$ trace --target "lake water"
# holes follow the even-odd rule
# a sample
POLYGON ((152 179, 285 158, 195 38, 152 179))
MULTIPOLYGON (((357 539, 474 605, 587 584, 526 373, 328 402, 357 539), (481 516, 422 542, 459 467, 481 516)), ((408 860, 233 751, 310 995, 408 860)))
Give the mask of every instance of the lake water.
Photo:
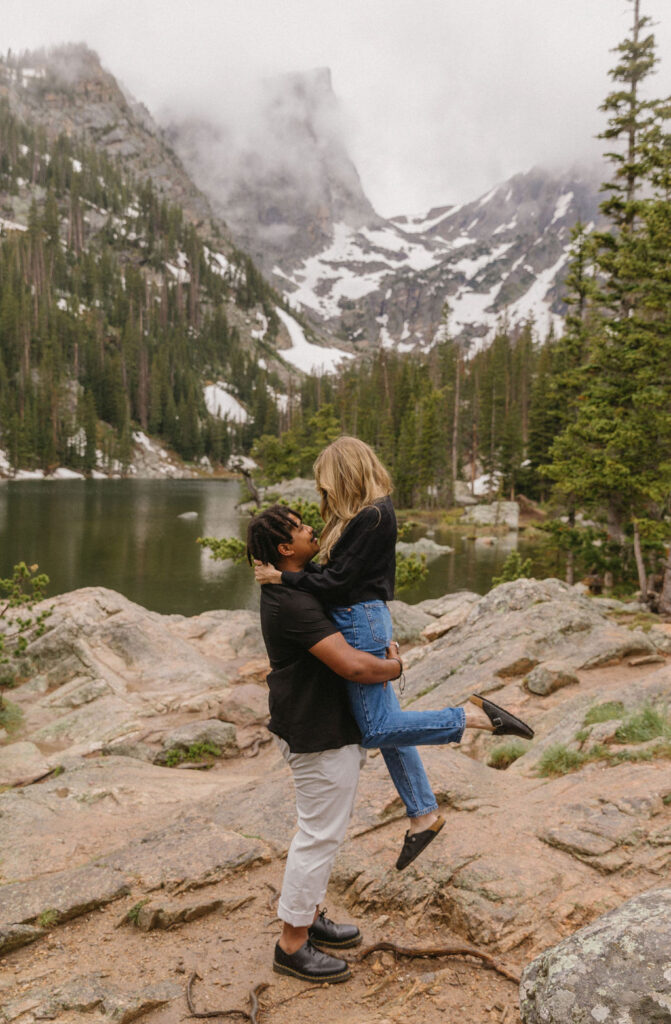
MULTIPOLYGON (((194 615, 213 608, 258 608, 258 589, 248 566, 213 561, 195 541, 199 536, 244 536, 247 518, 236 509, 241 487, 236 480, 174 480, 30 481, 0 484, 0 577, 7 577, 16 561, 35 563, 50 577, 49 596, 86 586, 105 586, 150 609, 163 613, 194 615)), ((420 584, 401 591, 397 597, 411 603, 463 589, 486 593, 510 551, 518 544, 515 532, 497 539, 495 546, 465 538, 455 530, 437 530, 433 539, 456 550, 430 563, 429 577, 420 584)), ((528 546, 519 540, 520 554, 529 554, 528 546)))

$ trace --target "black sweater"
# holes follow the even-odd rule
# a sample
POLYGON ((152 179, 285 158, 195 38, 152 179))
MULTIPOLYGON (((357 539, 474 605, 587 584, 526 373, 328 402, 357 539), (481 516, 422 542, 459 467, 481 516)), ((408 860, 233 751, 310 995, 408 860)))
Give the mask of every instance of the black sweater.
POLYGON ((301 572, 282 572, 282 583, 313 594, 326 606, 343 606, 376 599, 387 601, 393 599, 395 578, 395 548, 397 533, 396 518, 390 496, 375 501, 373 506, 362 509, 347 525, 331 552, 330 561, 325 565, 311 563, 301 572))

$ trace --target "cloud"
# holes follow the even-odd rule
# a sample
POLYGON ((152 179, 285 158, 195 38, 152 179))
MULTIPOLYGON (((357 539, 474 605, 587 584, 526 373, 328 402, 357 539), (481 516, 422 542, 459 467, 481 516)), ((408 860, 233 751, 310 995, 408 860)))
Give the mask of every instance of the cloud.
MULTIPOLYGON (((610 87, 607 71, 614 59, 609 50, 623 38, 631 21, 631 3, 623 0, 454 0, 262 0, 116 0, 3 0, 3 37, 14 50, 71 41, 84 41, 99 53, 106 67, 154 112, 166 107, 221 117, 246 130, 253 115, 258 78, 266 75, 329 66, 345 114, 350 150, 373 204, 385 215, 473 198, 498 181, 538 163, 568 163, 594 157, 602 148, 592 138, 605 124, 597 109, 610 87)), ((655 95, 671 94, 671 17, 667 0, 642 0, 643 10, 655 19, 662 65, 654 82, 655 95)))

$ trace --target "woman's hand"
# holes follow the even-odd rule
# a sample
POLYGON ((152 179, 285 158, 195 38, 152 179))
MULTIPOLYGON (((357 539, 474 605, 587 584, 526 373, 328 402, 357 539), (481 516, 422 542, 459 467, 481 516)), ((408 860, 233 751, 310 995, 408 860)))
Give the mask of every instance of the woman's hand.
POLYGON ((263 563, 255 560, 254 565, 254 572, 256 581, 263 585, 268 583, 275 584, 281 583, 281 572, 271 565, 267 563, 263 563))

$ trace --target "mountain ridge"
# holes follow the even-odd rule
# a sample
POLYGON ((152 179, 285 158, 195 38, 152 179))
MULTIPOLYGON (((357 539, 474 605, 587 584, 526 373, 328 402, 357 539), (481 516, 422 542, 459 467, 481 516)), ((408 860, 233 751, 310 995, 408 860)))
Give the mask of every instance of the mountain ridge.
MULTIPOLYGON (((570 251, 570 228, 579 219, 592 226, 600 223, 599 202, 600 169, 575 167, 557 171, 536 167, 513 176, 468 203, 436 205, 423 216, 400 213, 388 219, 378 215, 365 195, 338 122, 338 102, 328 74, 324 71, 275 78, 267 87, 265 108, 259 109, 259 123, 271 123, 275 148, 279 139, 286 151, 300 135, 304 160, 283 162, 284 177, 279 184, 273 171, 273 158, 264 166, 262 152, 227 155, 233 181, 227 181, 223 170, 218 179, 200 182, 235 233, 239 233, 272 281, 296 307, 309 314, 320 328, 361 349, 383 345, 404 350, 431 346, 440 327, 446 302, 451 308, 451 331, 471 350, 492 339, 498 321, 506 319, 513 327, 533 318, 539 337, 560 329, 564 309, 560 293, 570 251), (328 151, 318 211, 314 212, 314 197, 299 210, 295 199, 309 194, 303 167, 328 151), (347 185, 354 199, 350 208, 339 209, 332 196, 347 185), (328 148, 317 131, 322 123, 329 124, 328 148), (272 218, 276 234, 269 240, 266 222, 272 218), (244 192, 246 199, 234 212, 234 198, 244 192), (290 102, 298 90, 301 98, 298 107, 290 102), (292 118, 282 118, 288 108, 292 118)), ((206 162, 209 131, 204 121, 197 140, 183 123, 168 126, 170 139, 190 171, 206 162)))

